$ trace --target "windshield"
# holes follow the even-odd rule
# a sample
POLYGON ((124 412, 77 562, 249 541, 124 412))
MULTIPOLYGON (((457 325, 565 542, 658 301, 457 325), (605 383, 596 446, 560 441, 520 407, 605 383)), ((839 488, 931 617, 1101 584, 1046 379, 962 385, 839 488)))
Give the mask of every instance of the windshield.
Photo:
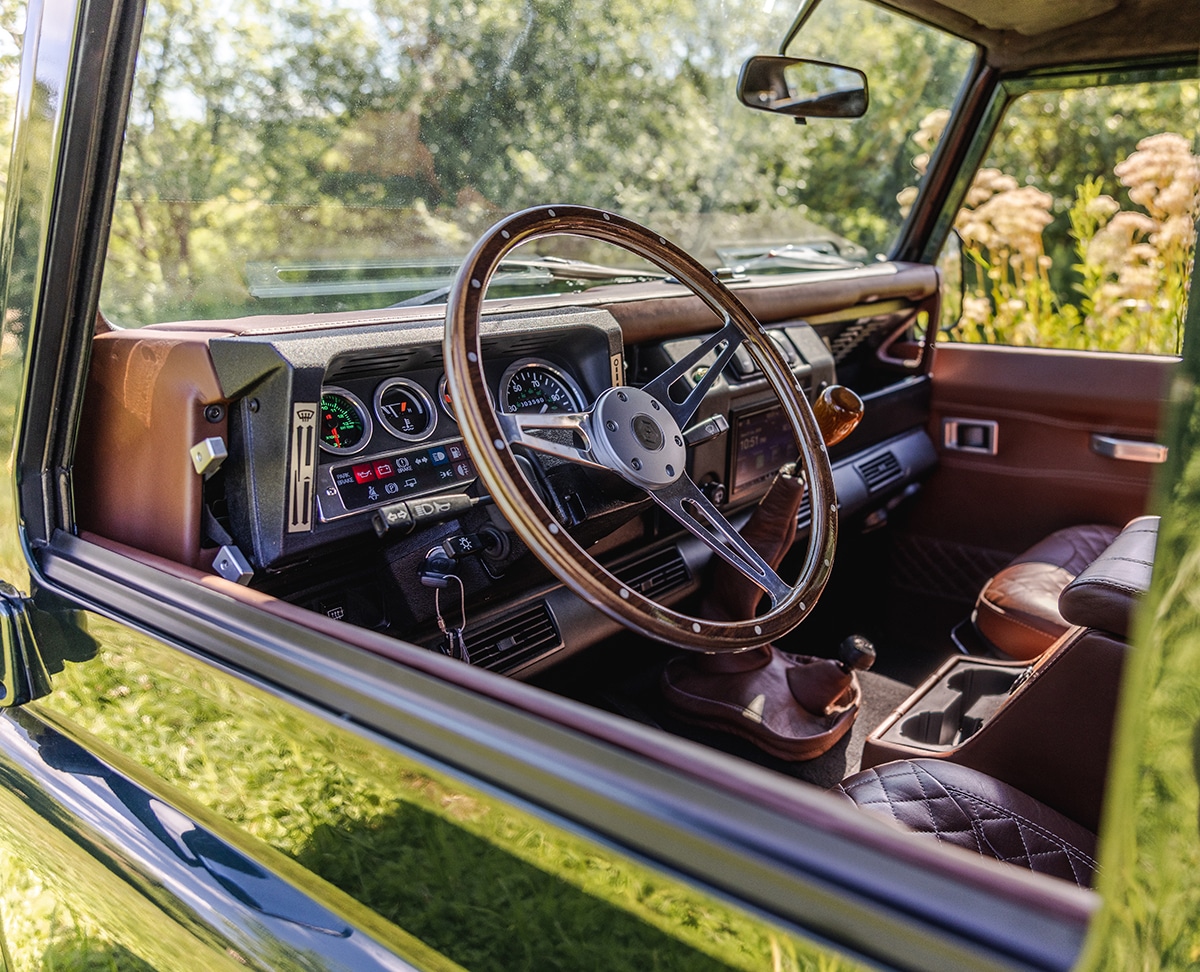
MULTIPOLYGON (((150 0, 146 15, 101 299, 102 311, 116 324, 361 308, 435 299, 476 237, 502 215, 540 203, 571 202, 615 210, 669 236, 710 266, 733 266, 748 274, 808 272, 872 261, 889 252, 904 217, 903 191, 919 180, 921 119, 953 103, 974 54, 970 45, 858 0, 826 0, 787 52, 853 64, 870 76, 871 105, 864 119, 794 121, 745 108, 735 98, 736 74, 748 54, 774 52, 796 13, 792 6, 770 0, 494 0, 479 4, 446 0, 251 0, 235 7, 184 0, 150 0)), ((578 240, 550 240, 518 255, 528 263, 513 268, 513 293, 569 292, 604 282, 649 278, 620 253, 578 240), (585 259, 593 266, 578 274, 562 260, 585 259)))

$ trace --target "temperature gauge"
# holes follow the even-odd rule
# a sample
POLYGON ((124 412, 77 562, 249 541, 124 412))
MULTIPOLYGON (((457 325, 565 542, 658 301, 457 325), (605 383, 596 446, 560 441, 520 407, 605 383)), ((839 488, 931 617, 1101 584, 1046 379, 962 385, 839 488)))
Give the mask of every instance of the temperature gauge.
POLYGON ((386 429, 398 438, 409 441, 417 441, 427 438, 434 430, 436 419, 432 398, 425 389, 413 381, 402 378, 393 378, 380 385, 374 396, 375 415, 386 429))
POLYGON ((370 439, 371 421, 365 406, 358 397, 342 388, 326 387, 322 392, 320 403, 320 440, 322 448, 331 453, 339 455, 352 455, 362 450, 370 439))

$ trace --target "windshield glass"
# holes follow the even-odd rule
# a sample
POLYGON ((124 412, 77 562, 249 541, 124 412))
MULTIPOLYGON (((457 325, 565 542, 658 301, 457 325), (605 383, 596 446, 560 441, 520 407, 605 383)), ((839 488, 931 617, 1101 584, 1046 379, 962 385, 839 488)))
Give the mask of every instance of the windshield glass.
MULTIPOLYGON (((146 15, 103 286, 102 311, 116 324, 363 308, 438 300, 475 237, 502 215, 537 204, 567 202, 612 209, 668 235, 708 265, 740 267, 746 273, 802 273, 872 261, 889 252, 904 217, 904 190, 919 180, 921 119, 955 99, 974 53, 970 45, 858 0, 825 0, 787 53, 849 63, 869 74, 871 106, 861 120, 812 120, 806 125, 740 105, 735 95, 737 73, 747 55, 776 51, 796 11, 778 0, 494 0, 479 4, 446 0, 252 0, 234 7, 183 0, 150 0, 146 15)), ((507 270, 508 293, 572 292, 603 282, 651 278, 623 254, 577 240, 549 240, 507 270), (563 259, 593 263, 580 273, 563 259)))

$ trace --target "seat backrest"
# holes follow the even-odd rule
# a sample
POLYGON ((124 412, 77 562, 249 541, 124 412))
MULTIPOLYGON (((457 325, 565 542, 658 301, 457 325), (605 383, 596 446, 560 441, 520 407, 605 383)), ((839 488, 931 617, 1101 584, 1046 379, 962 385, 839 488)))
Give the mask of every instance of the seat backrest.
POLYGON ((1132 521, 1123 529, 1102 554, 1065 587, 1059 599, 1059 611, 1072 625, 1103 630, 1127 641, 1132 617, 1137 604, 1149 589, 1158 534, 1159 516, 1143 516, 1132 521))

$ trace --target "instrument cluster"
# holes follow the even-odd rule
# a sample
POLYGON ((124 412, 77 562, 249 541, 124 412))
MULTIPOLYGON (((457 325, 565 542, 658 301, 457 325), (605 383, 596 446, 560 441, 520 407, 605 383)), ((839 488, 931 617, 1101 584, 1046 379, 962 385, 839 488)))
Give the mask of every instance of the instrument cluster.
MULTIPOLYGON (((346 379, 322 387, 319 410, 318 441, 324 455, 318 475, 317 502, 319 519, 328 522, 385 504, 451 489, 462 490, 475 481, 475 471, 457 430, 454 404, 447 391, 445 373, 418 372, 379 379, 346 379)), ((577 412, 587 407, 589 400, 575 377, 565 368, 542 357, 524 356, 508 363, 494 380, 494 404, 499 410, 511 413, 577 412)))

